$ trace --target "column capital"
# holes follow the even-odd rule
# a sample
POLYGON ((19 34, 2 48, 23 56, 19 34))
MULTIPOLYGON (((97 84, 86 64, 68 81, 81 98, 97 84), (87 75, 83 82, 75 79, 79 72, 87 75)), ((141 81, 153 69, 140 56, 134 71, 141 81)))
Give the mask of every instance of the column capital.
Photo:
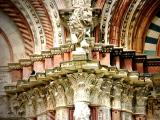
POLYGON ((74 100, 75 102, 79 101, 77 102, 83 101, 90 102, 90 96, 91 90, 97 86, 100 86, 103 80, 100 78, 96 78, 96 75, 95 74, 91 74, 86 72, 80 72, 82 73, 78 73, 68 74, 67 76, 69 80, 71 83, 71 87, 73 88, 74 92, 74 100))

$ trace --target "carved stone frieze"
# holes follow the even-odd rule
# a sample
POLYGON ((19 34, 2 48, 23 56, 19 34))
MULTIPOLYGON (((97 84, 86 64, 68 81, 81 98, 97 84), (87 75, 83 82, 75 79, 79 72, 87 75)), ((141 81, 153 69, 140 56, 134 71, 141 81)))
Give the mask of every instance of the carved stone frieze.
POLYGON ((8 66, 10 70, 21 69, 23 67, 19 64, 21 63, 9 63, 8 66))
POLYGON ((42 55, 38 54, 35 54, 31 56, 31 61, 35 62, 36 61, 43 61, 44 59, 42 55))
POLYGON ((24 67, 32 65, 32 61, 29 59, 23 59, 19 60, 19 61, 22 67, 23 65, 24 67))

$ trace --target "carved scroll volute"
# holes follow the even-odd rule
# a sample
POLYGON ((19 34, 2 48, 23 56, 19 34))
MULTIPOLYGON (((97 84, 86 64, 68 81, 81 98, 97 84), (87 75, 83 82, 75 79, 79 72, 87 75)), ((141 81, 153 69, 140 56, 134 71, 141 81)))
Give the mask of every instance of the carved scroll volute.
POLYGON ((68 78, 71 83, 71 87, 73 88, 74 92, 74 102, 79 101, 88 101, 89 103, 90 99, 90 95, 91 89, 92 88, 94 87, 94 83, 96 80, 96 76, 94 74, 82 73, 75 73, 67 75, 68 78))

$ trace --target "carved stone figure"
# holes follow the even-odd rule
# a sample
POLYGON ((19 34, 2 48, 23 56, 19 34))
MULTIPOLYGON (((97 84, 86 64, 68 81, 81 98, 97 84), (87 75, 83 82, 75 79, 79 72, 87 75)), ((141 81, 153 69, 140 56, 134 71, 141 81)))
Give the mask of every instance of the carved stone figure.
POLYGON ((80 8, 75 8, 75 9, 72 15, 69 20, 69 25, 71 36, 72 43, 80 43, 83 39, 84 41, 85 35, 88 35, 89 37, 90 32, 89 34, 89 29, 92 24, 92 12, 91 8, 85 7, 78 7, 80 8))

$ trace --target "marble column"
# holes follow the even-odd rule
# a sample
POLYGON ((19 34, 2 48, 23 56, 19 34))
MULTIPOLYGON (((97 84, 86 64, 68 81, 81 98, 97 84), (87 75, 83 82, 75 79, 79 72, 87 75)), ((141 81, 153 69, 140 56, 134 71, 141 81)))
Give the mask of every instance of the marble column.
MULTIPOLYGON (((30 98, 28 102, 27 102, 25 107, 26 109, 25 113, 26 111, 26 119, 29 120, 36 120, 36 112, 35 107, 36 107, 34 103, 33 99, 30 98)), ((29 94, 29 93, 28 92, 28 94, 29 94)))
POLYGON ((64 87, 61 85, 57 83, 51 83, 51 87, 52 91, 51 90, 53 97, 54 95, 55 101, 55 112, 56 110, 55 115, 55 120, 69 120, 69 109, 67 107, 67 102, 65 94, 64 87))
POLYGON ((131 85, 127 84, 124 83, 123 85, 123 89, 121 101, 121 110, 122 108, 121 116, 122 120, 127 120, 125 119, 130 120, 132 120, 133 116, 131 115, 133 115, 132 110, 132 106, 133 92, 134 89, 133 88, 131 85))
MULTIPOLYGON (((70 74, 67 76, 72 84, 71 87, 73 88, 74 92, 74 103, 75 107, 74 116, 75 120, 89 120, 89 118, 91 114, 91 112, 89 106, 90 102, 90 98, 91 88, 93 88, 95 85, 93 85, 93 81, 101 82, 100 81, 102 80, 97 80, 95 75, 93 74, 83 73, 84 72, 80 73, 70 74)), ((102 83, 100 83, 96 85, 98 85, 102 83)))
POLYGON ((55 107, 55 103, 56 105, 55 101, 55 97, 54 99, 53 94, 52 96, 49 92, 53 90, 52 89, 48 89, 48 92, 50 94, 47 94, 47 106, 46 110, 47 108, 46 114, 47 112, 47 120, 55 120, 55 108, 54 110, 55 107))
POLYGON ((102 90, 102 94, 100 96, 101 101, 100 106, 98 110, 98 120, 111 120, 111 96, 110 92, 112 87, 112 80, 108 78, 104 78, 104 83, 103 83, 101 88, 102 90))
POLYGON ((114 82, 113 93, 112 108, 112 120, 121 120, 121 99, 122 85, 119 79, 115 81, 114 82))
POLYGON ((137 101, 135 108, 135 119, 138 120, 146 120, 146 103, 147 97, 142 96, 140 97, 136 97, 136 101, 137 101))
POLYGON ((147 98, 147 92, 148 92, 146 87, 137 87, 136 90, 137 88, 136 98, 135 113, 135 120, 146 120, 146 108, 148 96, 147 98))

